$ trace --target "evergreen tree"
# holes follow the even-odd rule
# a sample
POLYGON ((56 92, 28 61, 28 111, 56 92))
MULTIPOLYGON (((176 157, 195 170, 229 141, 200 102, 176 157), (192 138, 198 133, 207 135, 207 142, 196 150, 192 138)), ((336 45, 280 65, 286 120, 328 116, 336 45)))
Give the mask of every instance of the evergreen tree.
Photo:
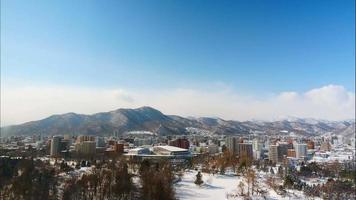
POLYGON ((195 184, 201 186, 203 183, 201 172, 199 171, 196 176, 196 180, 194 182, 195 184))
POLYGON ((287 175, 289 176, 287 176, 284 178, 284 182, 283 183, 284 187, 288 188, 292 188, 292 187, 294 183, 294 182, 291 177, 292 176, 287 175))

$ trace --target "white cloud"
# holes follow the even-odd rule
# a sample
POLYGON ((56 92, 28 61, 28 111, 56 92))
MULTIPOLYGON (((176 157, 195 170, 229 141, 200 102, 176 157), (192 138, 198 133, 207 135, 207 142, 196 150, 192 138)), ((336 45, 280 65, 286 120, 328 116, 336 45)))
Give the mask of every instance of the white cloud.
POLYGON ((256 119, 264 119, 269 120, 278 118, 282 116, 310 117, 335 120, 354 118, 355 114, 355 93, 348 92, 343 86, 331 85, 309 90, 304 93, 290 92, 284 92, 261 100, 261 97, 256 98, 239 95, 230 89, 225 87, 221 89, 215 87, 209 91, 205 90, 189 89, 180 88, 176 89, 159 91, 129 91, 122 89, 110 89, 92 88, 49 86, 3 87, 1 91, 1 125, 6 125, 19 123, 44 118, 50 115, 70 112, 74 112, 86 114, 113 110, 119 108, 133 108, 146 105, 156 108, 167 114, 175 114, 185 116, 214 116, 229 119, 241 120, 256 119))

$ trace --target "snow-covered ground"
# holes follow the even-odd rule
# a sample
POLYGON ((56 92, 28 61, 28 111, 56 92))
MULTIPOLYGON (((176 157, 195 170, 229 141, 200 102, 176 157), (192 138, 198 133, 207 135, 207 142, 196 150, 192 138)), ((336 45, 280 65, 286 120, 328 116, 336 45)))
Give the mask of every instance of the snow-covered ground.
POLYGON ((226 193, 231 191, 237 188, 237 183, 238 178, 234 176, 230 176, 214 175, 216 176, 205 174, 207 173, 202 173, 203 177, 204 184, 200 187, 194 184, 195 179, 196 171, 190 171, 185 173, 181 181, 176 184, 176 193, 179 199, 217 199, 221 199, 225 198, 226 193))
MULTIPOLYGON (((186 172, 182 178, 182 180, 175 185, 176 192, 178 199, 183 200, 229 200, 244 199, 239 194, 238 186, 239 182, 244 180, 244 178, 239 176, 229 175, 215 175, 204 173, 202 173, 203 177, 202 178, 205 183, 201 186, 197 186, 194 182, 196 177, 197 171, 190 170, 186 172)), ((301 191, 293 190, 288 190, 288 194, 285 196, 278 195, 275 191, 269 188, 265 183, 265 179, 263 174, 258 174, 258 182, 261 187, 269 192, 265 195, 267 199, 272 200, 283 199, 287 200, 288 199, 307 199, 301 191)), ((264 199, 264 197, 255 195, 251 199, 264 199)), ((245 189, 245 194, 247 191, 247 186, 245 189)))

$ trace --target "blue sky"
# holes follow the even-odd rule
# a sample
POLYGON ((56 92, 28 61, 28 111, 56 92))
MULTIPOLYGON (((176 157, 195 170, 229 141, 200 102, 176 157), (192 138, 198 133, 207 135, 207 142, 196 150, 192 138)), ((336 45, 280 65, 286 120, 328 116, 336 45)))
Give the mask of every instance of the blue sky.
POLYGON ((300 91, 328 84, 338 84, 354 91, 355 71, 355 8, 353 0, 335 1, 321 0, 303 1, 165 1, 30 1, 1 1, 1 65, 2 79, 19 79, 37 83, 65 84, 70 85, 145 87, 152 88, 185 86, 191 84, 205 84, 211 82, 223 82, 238 90, 278 92, 288 90, 300 91))
POLYGON ((137 1, 91 1, 87 0, 65 1, 37 1, 2 0, 1 5, 1 81, 4 87, 15 85, 45 85, 105 88, 116 88, 154 90, 166 90, 178 88, 209 88, 215 84, 225 85, 238 93, 243 93, 254 96, 276 94, 286 91, 302 92, 332 84, 342 86, 348 91, 355 91, 355 4, 353 0, 325 0, 301 1, 289 0, 197 1, 164 1, 137 1))

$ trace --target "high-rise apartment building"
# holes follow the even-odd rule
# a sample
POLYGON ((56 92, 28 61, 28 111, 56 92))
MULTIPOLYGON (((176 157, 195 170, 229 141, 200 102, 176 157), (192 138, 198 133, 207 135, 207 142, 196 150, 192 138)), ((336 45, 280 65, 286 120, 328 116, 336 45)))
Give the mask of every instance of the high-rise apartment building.
POLYGON ((79 137, 78 135, 76 142, 79 143, 86 141, 95 141, 95 137, 93 136, 84 135, 80 135, 79 137))
POLYGON ((252 160, 253 158, 253 148, 252 143, 238 143, 238 150, 237 154, 240 158, 244 158, 242 157, 252 160))
POLYGON ((94 141, 82 141, 84 142, 77 143, 76 146, 77 153, 81 155, 94 155, 96 152, 96 142, 94 141))
POLYGON ((294 145, 296 154, 296 158, 302 158, 307 156, 307 144, 301 143, 303 144, 296 144, 294 145))
POLYGON ((96 143, 96 147, 105 147, 105 139, 102 137, 96 137, 95 139, 96 143))
POLYGON ((234 154, 236 154, 237 153, 238 139, 239 138, 233 137, 227 137, 225 143, 227 150, 234 154))
POLYGON ((53 136, 53 138, 51 140, 50 151, 50 155, 53 156, 59 156, 61 151, 61 143, 62 137, 60 136, 53 136))
POLYGON ((269 148, 269 160, 273 163, 277 163, 278 161, 278 146, 276 145, 270 145, 269 148))
POLYGON ((278 142, 277 145, 278 157, 278 161, 279 163, 283 162, 284 157, 288 155, 288 150, 290 146, 291 145, 286 142, 278 142))

